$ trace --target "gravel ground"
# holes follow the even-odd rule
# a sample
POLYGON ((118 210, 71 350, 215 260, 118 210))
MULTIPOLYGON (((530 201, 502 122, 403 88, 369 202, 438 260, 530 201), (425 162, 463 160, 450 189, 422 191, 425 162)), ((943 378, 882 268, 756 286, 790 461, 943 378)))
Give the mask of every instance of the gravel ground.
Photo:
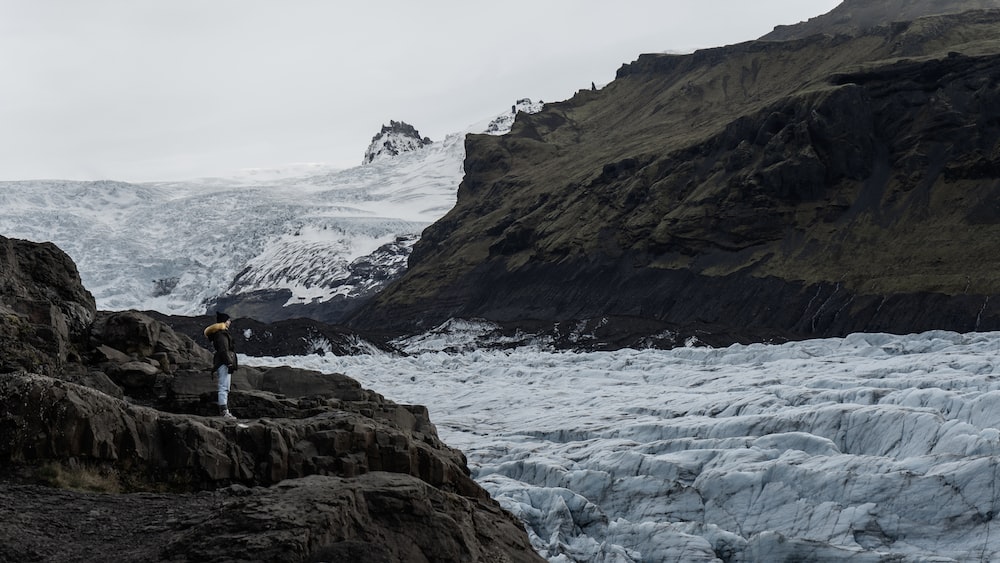
POLYGON ((42 561, 77 562, 106 561, 158 561, 165 546, 182 531, 208 519, 221 508, 223 495, 213 492, 186 494, 133 493, 117 494, 72 491, 33 484, 15 476, 3 475, 0 481, 0 561, 15 563, 42 561))

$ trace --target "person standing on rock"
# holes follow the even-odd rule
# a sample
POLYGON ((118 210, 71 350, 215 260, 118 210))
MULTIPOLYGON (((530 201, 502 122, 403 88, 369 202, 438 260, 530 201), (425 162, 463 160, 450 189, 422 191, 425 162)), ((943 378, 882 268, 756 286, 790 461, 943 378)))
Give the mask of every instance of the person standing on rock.
POLYGON ((231 382, 231 377, 238 367, 237 357, 232 344, 232 340, 229 331, 232 321, 227 313, 217 312, 216 317, 216 322, 205 329, 204 334, 213 345, 215 350, 212 371, 217 377, 218 383, 218 403, 221 416, 226 419, 235 419, 228 409, 228 398, 231 382))

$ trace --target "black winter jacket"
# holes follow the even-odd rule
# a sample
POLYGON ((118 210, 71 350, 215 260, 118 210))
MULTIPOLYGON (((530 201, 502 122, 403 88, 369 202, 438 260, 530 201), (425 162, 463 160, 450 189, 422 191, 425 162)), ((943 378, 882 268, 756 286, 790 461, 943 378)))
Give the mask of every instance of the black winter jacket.
POLYGON ((216 323, 206 328, 204 334, 213 344, 215 351, 212 370, 213 374, 221 365, 227 365, 230 372, 234 372, 238 367, 238 363, 237 356, 233 347, 231 336, 224 323, 216 323))

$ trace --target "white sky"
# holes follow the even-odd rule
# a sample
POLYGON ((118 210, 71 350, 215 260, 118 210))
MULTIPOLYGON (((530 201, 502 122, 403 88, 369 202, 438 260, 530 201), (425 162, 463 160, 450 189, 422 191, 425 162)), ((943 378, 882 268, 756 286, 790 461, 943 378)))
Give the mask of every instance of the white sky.
POLYGON ((347 168, 359 164, 371 139, 388 120, 405 120, 434 141, 508 109, 518 97, 555 101, 570 98, 576 90, 612 81, 618 68, 642 53, 689 50, 752 40, 781 24, 792 24, 830 11, 840 0, 510 0, 489 2, 477 0, 0 0, 0 180, 51 178, 138 181, 181 179, 313 161, 347 168))

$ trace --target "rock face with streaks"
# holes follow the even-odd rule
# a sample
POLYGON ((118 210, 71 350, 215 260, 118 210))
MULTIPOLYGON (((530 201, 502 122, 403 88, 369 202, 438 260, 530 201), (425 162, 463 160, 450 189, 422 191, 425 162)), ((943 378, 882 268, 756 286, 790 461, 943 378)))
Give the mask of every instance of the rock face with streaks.
MULTIPOLYGON (((9 374, 0 379, 0 395, 7 406, 0 420, 4 438, 0 438, 0 454, 11 463, 81 460, 113 468, 124 479, 147 488, 168 487, 183 490, 211 489, 235 483, 270 486, 282 480, 316 474, 352 477, 377 470, 412 475, 438 488, 485 501, 489 497, 470 479, 463 454, 440 443, 424 407, 393 404, 342 376, 328 383, 329 376, 283 368, 261 372, 241 367, 251 373, 238 379, 238 391, 229 403, 233 410, 249 421, 244 429, 217 417, 200 417, 134 405, 94 389, 44 376, 28 374, 9 374), (258 387, 244 386, 251 379, 258 387)), ((163 374, 151 369, 132 368, 131 378, 166 379, 164 400, 154 402, 164 407, 183 407, 192 387, 191 376, 210 381, 208 374, 163 374)), ((189 410, 205 405, 211 411, 209 402, 200 402, 189 410)), ((125 387, 127 393, 138 387, 125 387)))
MULTIPOLYGON (((345 376, 278 367, 267 369, 242 367, 236 372, 229 407, 245 421, 240 425, 218 418, 209 352, 160 321, 138 312, 97 312, 70 260, 55 247, 0 238, 3 263, 0 368, 0 464, 3 468, 0 499, 9 499, 28 486, 35 503, 19 509, 18 518, 5 518, 1 556, 5 561, 60 557, 59 549, 88 548, 88 540, 60 536, 61 522, 43 517, 61 498, 60 493, 24 484, 25 480, 114 492, 157 491, 175 494, 155 498, 157 504, 201 507, 202 521, 172 523, 152 534, 156 553, 143 552, 144 533, 127 525, 129 517, 142 518, 146 496, 132 495, 111 524, 123 543, 101 551, 128 560, 153 558, 207 561, 250 560, 296 561, 333 560, 350 555, 361 561, 538 561, 522 526, 471 479, 464 455, 441 442, 424 406, 394 404, 345 376), (50 537, 62 547, 39 546, 38 537, 50 537), (224 507, 207 511, 208 494, 224 507)), ((73 502, 99 504, 92 496, 82 494, 73 502)))

